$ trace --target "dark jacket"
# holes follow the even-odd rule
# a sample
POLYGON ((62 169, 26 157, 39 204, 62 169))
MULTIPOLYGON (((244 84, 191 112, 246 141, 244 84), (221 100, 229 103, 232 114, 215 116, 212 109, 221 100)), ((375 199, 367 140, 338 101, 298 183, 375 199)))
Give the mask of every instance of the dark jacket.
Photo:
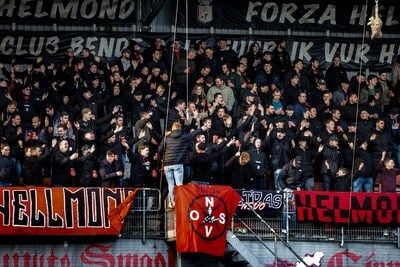
POLYGON ((160 143, 159 148, 159 152, 162 152, 164 149, 164 156, 163 158, 164 162, 164 166, 179 164, 183 164, 186 158, 188 150, 190 143, 194 137, 202 131, 200 128, 190 133, 185 133, 181 130, 176 130, 172 131, 169 135, 165 137, 165 149, 164 146, 164 141, 160 143))
POLYGON ((251 189, 251 185, 253 184, 251 181, 251 168, 249 163, 242 165, 240 165, 239 161, 239 157, 235 156, 232 156, 225 164, 225 170, 228 170, 230 174, 229 177, 229 185, 233 187, 234 188, 242 189, 243 188, 247 189, 251 189))
POLYGON ((357 122, 357 126, 358 138, 360 142, 363 142, 368 141, 369 137, 372 135, 373 129, 373 122, 369 120, 360 120, 357 122))
POLYGON ((291 161, 285 165, 283 167, 279 175, 279 183, 282 189, 288 188, 291 189, 295 189, 298 187, 303 187, 303 181, 302 176, 303 178, 303 172, 302 168, 293 166, 293 160, 291 161))
POLYGON ((261 150, 253 149, 249 151, 248 152, 250 156, 250 164, 253 178, 257 178, 258 177, 260 178, 265 177, 266 173, 268 169, 268 160, 266 154, 261 150))
POLYGON ((303 179, 308 179, 306 178, 314 177, 314 161, 316 154, 314 150, 312 148, 308 147, 304 150, 298 147, 295 150, 295 156, 300 156, 301 158, 301 164, 303 172, 303 179))
MULTIPOLYGON (((171 108, 173 109, 169 109, 168 113, 167 124, 167 129, 170 130, 174 122, 179 122, 183 125, 184 124, 184 120, 182 120, 181 115, 180 117, 178 110, 175 108, 171 108)), ((156 107, 162 112, 166 114, 167 114, 167 109, 159 105, 156 107)))
POLYGON ((275 84, 278 88, 281 88, 281 82, 279 76, 272 72, 269 74, 268 74, 263 70, 256 76, 255 81, 256 85, 257 83, 257 87, 259 87, 263 84, 267 84, 270 86, 271 84, 275 84))
POLYGON ((71 169, 75 167, 74 162, 70 160, 69 155, 70 154, 65 154, 58 150, 53 154, 52 162, 53 160, 52 179, 52 184, 56 186, 71 186, 73 181, 72 182, 73 178, 70 173, 71 173, 71 169))
POLYGON ((4 128, 4 136, 7 143, 10 147, 10 157, 15 158, 21 154, 21 150, 18 144, 19 139, 20 140, 23 141, 23 133, 22 133, 18 135, 17 134, 18 127, 23 127, 21 126, 14 126, 11 124, 10 124, 4 128))
POLYGON ((339 88, 341 81, 345 80, 347 79, 347 75, 346 70, 342 67, 344 66, 340 65, 337 67, 332 64, 327 70, 326 73, 325 77, 327 85, 328 91, 329 89, 332 93, 333 92, 339 88))
POLYGON ((344 175, 346 176, 339 176, 334 178, 332 188, 333 186, 333 191, 342 192, 349 192, 351 187, 351 183, 350 179, 348 175, 344 175))
POLYGON ((80 128, 79 131, 83 133, 86 131, 92 131, 97 132, 98 128, 105 124, 109 121, 114 117, 114 114, 110 114, 103 117, 95 120, 83 121, 84 120, 79 121, 80 128))
POLYGON ((98 181, 99 177, 97 178, 93 177, 93 172, 97 173, 98 169, 98 164, 96 158, 91 154, 87 154, 89 155, 83 156, 78 158, 77 167, 77 174, 80 186, 84 186, 88 187, 93 186, 99 186, 99 185, 98 181))
POLYGON ((187 74, 184 72, 188 65, 190 69, 190 71, 188 75, 189 80, 189 84, 193 84, 192 83, 195 78, 196 63, 195 60, 188 59, 188 63, 187 65, 186 63, 186 58, 181 58, 176 61, 173 68, 173 74, 175 75, 177 84, 186 84, 186 80, 187 74))
POLYGON ((372 155, 373 165, 377 167, 380 162, 381 157, 383 151, 388 151, 389 145, 391 142, 391 135, 383 131, 380 131, 374 130, 371 135, 376 134, 376 138, 373 140, 371 140, 371 137, 369 138, 368 147, 372 153, 372 155))
POLYGON ((131 164, 131 170, 130 185, 136 187, 140 187, 147 186, 147 183, 150 177, 150 162, 146 159, 145 159, 138 153, 133 153, 131 149, 130 150, 129 148, 128 153, 129 160, 131 164))
POLYGON ((222 146, 218 146, 217 150, 210 153, 207 152, 203 153, 191 153, 190 160, 193 172, 192 179, 192 180, 197 181, 207 182, 210 183, 211 179, 213 166, 213 162, 217 161, 221 156, 227 149, 227 148, 224 143, 222 146))
MULTIPOLYGON (((271 159, 272 168, 275 170, 280 169, 286 164, 290 161, 289 156, 290 149, 290 145, 288 140, 286 136, 284 139, 280 140, 275 137, 266 137, 266 144, 270 143, 271 159)), ((270 136, 275 134, 273 131, 270 136)))
POLYGON ((369 152, 362 149, 359 149, 357 152, 357 157, 355 161, 356 175, 354 176, 358 177, 360 176, 367 177, 372 177, 373 175, 373 169, 374 167, 371 154, 369 152), (363 169, 362 167, 360 171, 359 168, 359 167, 362 162, 363 164, 363 169))
POLYGON ((101 180, 101 186, 104 187, 114 187, 118 184, 117 181, 120 176, 117 175, 117 171, 123 171, 122 166, 120 166, 119 162, 115 160, 110 165, 105 159, 100 162, 99 167, 99 172, 101 180))
POLYGON ((25 157, 25 160, 23 164, 23 172, 22 176, 24 177, 24 183, 27 185, 43 185, 43 178, 45 178, 44 171, 45 166, 45 162, 49 159, 51 153, 52 152, 46 149, 45 153, 39 156, 27 157, 25 157))
POLYGON ((323 174, 328 174, 329 172, 324 163, 325 160, 328 161, 330 167, 330 171, 332 172, 333 176, 343 164, 343 158, 341 153, 340 150, 335 148, 328 145, 327 144, 324 148, 322 153, 323 161, 321 172, 323 174))
POLYGON ((341 107, 341 110, 342 118, 348 122, 348 123, 353 122, 355 122, 357 117, 357 104, 353 104, 347 103, 347 104, 341 107))
POLYGON ((16 169, 14 161, 9 157, 4 156, 0 155, 0 181, 3 182, 14 184, 16 184, 16 169))

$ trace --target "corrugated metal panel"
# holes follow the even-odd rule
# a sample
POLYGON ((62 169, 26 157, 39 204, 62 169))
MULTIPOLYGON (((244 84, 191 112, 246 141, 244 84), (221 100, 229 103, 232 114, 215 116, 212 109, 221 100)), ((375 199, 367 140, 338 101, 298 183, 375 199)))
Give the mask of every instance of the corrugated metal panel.
POLYGON ((175 20, 175 10, 172 11, 173 8, 172 5, 167 3, 163 7, 158 15, 151 24, 150 27, 152 28, 152 32, 171 32, 170 24, 171 25, 173 25, 175 20))
MULTIPOLYGON (((7 30, 26 31, 33 32, 56 31, 105 31, 125 32, 140 31, 135 24, 115 25, 96 25, 95 29, 92 25, 39 25, 12 23, 14 24, 0 24, 0 30, 9 31, 7 30), (14 29, 12 25, 16 26, 14 29)), ((250 30, 236 29, 229 29, 215 28, 214 31, 210 28, 189 28, 189 34, 211 34, 244 35, 256 35, 283 36, 289 35, 287 31, 267 30, 254 29, 250 30)), ((362 38, 363 36, 362 32, 356 33, 327 31, 325 32, 289 31, 290 35, 295 36, 318 37, 324 37, 353 38, 362 38)), ((173 33, 173 24, 169 21, 174 19, 168 16, 162 11, 159 16, 155 19, 151 25, 152 32, 167 33, 173 33)), ((400 33, 384 33, 385 39, 395 39, 400 38, 400 33)), ((184 27, 177 27, 177 33, 185 33, 186 31, 184 27)), ((364 38, 369 38, 370 34, 367 30, 364 38)))
POLYGON ((0 30, 7 30, 7 31, 11 30, 11 25, 7 25, 9 24, 5 25, 0 25, 0 30))

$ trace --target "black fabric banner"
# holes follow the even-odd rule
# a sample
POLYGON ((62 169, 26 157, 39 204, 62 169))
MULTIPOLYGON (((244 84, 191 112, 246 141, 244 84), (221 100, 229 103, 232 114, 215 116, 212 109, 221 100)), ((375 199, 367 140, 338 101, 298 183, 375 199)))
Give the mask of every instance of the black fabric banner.
POLYGON ((11 20, 18 23, 49 24, 55 23, 60 24, 72 25, 78 22, 110 24, 121 23, 135 23, 135 16, 136 0, 112 0, 73 0, 69 1, 57 0, 6 0, 0 2, 0 23, 4 23, 9 24, 11 20))
POLYGON ((393 193, 361 193, 339 192, 317 192, 319 191, 309 192, 302 191, 295 192, 296 214, 297 221, 302 222, 317 222, 333 224, 345 224, 382 225, 400 225, 400 195, 393 193))
MULTIPOLYGON (((328 0, 324 1, 312 0, 305 1, 301 0, 268 1, 264 0, 256 1, 236 0, 238 1, 222 0, 215 1, 209 0, 199 0, 197 1, 190 1, 189 12, 189 25, 192 27, 205 27, 236 28, 247 29, 251 27, 255 29, 280 30, 320 31, 331 30, 341 32, 362 32, 365 19, 365 11, 367 11, 367 21, 372 12, 375 3, 371 0, 367 7, 364 0, 345 1, 343 0, 328 0)), ((395 0, 380 1, 381 14, 383 23, 383 30, 387 32, 393 32, 400 29, 399 20, 400 10, 399 1, 395 0)), ((184 2, 180 8, 182 22, 184 26, 185 11, 184 2)))
POLYGON ((237 216, 255 216, 251 210, 252 209, 260 215, 264 217, 276 217, 282 214, 283 200, 283 193, 276 193, 275 191, 259 190, 236 190, 242 198, 238 205, 236 212, 237 216))
MULTIPOLYGON (((83 47, 87 47, 95 54, 101 57, 112 58, 120 56, 120 51, 128 45, 131 40, 136 40, 143 49, 150 46, 155 37, 159 37, 167 42, 172 40, 171 34, 142 33, 85 32, 49 32, 32 35, 32 32, 5 32, 0 37, 0 48, 1 62, 6 63, 13 59, 22 60, 32 60, 40 54, 47 44, 54 45, 57 57, 62 58, 64 50, 68 47, 72 47, 76 55, 80 53, 83 47)), ((374 71, 391 66, 395 57, 400 51, 400 41, 396 39, 367 40, 363 47, 360 39, 338 38, 329 38, 293 37, 287 39, 289 52, 292 60, 299 58, 307 62, 313 57, 320 59, 322 68, 327 68, 331 63, 334 54, 339 53, 345 67, 349 70, 358 70, 361 62, 363 67, 374 71)), ((245 54, 252 43, 259 42, 263 51, 272 51, 276 46, 277 36, 246 36, 224 35, 229 45, 240 55, 245 54)), ((192 45, 203 39, 212 47, 221 36, 215 35, 190 35, 190 41, 192 45)), ((177 35, 180 40, 184 40, 184 36, 177 35)))

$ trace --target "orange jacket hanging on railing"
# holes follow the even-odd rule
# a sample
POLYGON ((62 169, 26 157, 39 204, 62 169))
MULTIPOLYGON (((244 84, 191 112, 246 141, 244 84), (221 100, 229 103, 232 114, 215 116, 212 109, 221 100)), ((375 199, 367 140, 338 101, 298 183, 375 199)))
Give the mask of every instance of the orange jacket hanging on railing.
POLYGON ((175 187, 176 208, 176 242, 177 252, 201 252, 217 256, 223 256, 225 251, 227 230, 229 226, 234 213, 240 200, 240 196, 235 190, 228 186, 213 186, 192 184, 175 187))
POLYGON ((56 187, 52 188, 42 187, 4 187, 0 189, 0 235, 44 235, 48 236, 57 235, 78 235, 82 236, 89 235, 118 235, 122 229, 124 220, 132 205, 137 189, 127 188, 78 188, 56 187))

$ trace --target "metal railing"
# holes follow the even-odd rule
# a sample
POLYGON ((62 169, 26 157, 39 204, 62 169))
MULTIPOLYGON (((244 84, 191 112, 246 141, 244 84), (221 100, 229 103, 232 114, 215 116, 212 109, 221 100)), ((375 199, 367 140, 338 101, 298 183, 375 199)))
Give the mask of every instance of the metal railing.
MULTIPOLYGON (((296 213, 295 204, 292 200, 292 196, 286 193, 284 195, 284 204, 282 216, 274 218, 264 218, 265 220, 281 238, 286 239, 286 242, 295 241, 326 241, 339 242, 342 247, 345 242, 391 243, 396 244, 400 249, 400 227, 391 226, 371 225, 366 226, 350 225, 341 226, 339 225, 311 223, 298 223, 296 220, 296 213)), ((261 238, 267 240, 274 240, 274 233, 266 227, 255 215, 254 217, 239 218, 240 220, 233 218, 232 230, 240 239, 247 240, 256 240, 253 236, 249 234, 242 221, 247 225, 261 238)))
POLYGON ((124 238, 141 238, 143 243, 145 243, 147 238, 164 238, 164 212, 161 205, 161 193, 159 189, 143 188, 139 190, 132 206, 131 213, 125 218, 124 227, 121 237, 124 238))
MULTIPOLYGON (((341 226, 328 224, 306 223, 298 223, 296 220, 295 205, 285 193, 285 203, 281 216, 274 218, 263 218, 279 236, 287 242, 294 241, 320 241, 337 242, 343 246, 345 242, 361 242, 388 243, 397 245, 400 249, 400 228, 391 226, 376 226, 372 225, 366 226, 341 226)), ((161 193, 158 189, 144 188, 139 191, 137 196, 134 201, 131 212, 125 219, 125 225, 121 237, 124 238, 140 238, 145 243, 147 238, 165 238, 166 224, 166 219, 173 225, 174 213, 168 213, 167 219, 162 204, 161 193)), ((254 231, 254 233, 264 240, 274 240, 276 236, 255 216, 248 216, 239 218, 254 231)), ((231 230, 242 240, 255 240, 255 238, 238 219, 233 218, 231 230)))

